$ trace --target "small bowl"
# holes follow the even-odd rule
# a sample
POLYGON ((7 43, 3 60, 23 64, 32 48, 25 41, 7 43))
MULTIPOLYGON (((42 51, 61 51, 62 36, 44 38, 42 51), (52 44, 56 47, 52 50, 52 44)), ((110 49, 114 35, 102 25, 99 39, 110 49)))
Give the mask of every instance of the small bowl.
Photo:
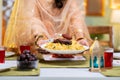
POLYGON ((17 61, 17 69, 24 70, 37 69, 38 67, 38 62, 40 61, 37 60, 35 61, 17 61))

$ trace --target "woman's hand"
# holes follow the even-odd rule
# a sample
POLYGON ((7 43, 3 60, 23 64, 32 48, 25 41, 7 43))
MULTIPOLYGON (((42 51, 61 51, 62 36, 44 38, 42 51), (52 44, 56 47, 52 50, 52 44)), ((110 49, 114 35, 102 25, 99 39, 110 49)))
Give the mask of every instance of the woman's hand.
POLYGON ((44 44, 48 42, 48 40, 40 40, 36 43, 39 45, 40 45, 44 44))
POLYGON ((85 39, 81 39, 77 41, 79 42, 77 43, 80 43, 82 45, 89 46, 89 44, 87 40, 85 39))
POLYGON ((44 36, 42 35, 36 35, 35 38, 35 45, 39 46, 48 42, 48 40, 44 39, 44 36))

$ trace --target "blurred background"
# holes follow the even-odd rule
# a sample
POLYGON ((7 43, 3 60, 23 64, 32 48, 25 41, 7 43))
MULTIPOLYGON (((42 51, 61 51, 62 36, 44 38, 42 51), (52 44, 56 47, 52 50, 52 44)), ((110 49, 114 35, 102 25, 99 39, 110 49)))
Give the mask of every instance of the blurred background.
MULTIPOLYGON (((89 26, 112 26, 113 28, 113 43, 115 50, 120 51, 120 30, 119 32, 120 28, 120 19, 119 21, 120 17, 120 0, 76 0, 81 3, 79 4, 82 11, 83 15, 85 15, 85 21, 88 27, 89 26)), ((1 22, 2 22, 0 30, 1 30, 1 35, 2 33, 1 37, 2 37, 1 39, 2 41, 0 42, 4 43, 2 42, 4 38, 5 31, 7 27, 7 24, 9 20, 10 15, 12 10, 12 6, 13 6, 15 0, 0 0, 0 4, 2 7, 0 16, 1 14, 2 18, 1 16, 1 22)), ((101 39, 109 40, 108 39, 108 35, 97 35, 101 37, 101 39)))

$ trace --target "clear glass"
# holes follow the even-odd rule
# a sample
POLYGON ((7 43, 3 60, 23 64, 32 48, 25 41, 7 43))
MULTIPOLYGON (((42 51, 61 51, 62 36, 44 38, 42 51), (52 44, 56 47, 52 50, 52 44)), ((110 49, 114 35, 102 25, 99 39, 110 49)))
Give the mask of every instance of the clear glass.
POLYGON ((38 68, 38 62, 40 61, 36 60, 34 61, 17 61, 17 69, 23 70, 36 69, 38 68))

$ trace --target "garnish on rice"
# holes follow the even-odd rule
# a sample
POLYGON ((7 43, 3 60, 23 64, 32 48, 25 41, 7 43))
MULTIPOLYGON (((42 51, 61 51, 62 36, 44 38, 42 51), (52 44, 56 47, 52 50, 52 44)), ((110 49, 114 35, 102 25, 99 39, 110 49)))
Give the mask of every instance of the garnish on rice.
POLYGON ((84 50, 84 47, 78 43, 76 42, 78 41, 72 40, 58 39, 57 39, 52 42, 47 43, 45 47, 46 48, 54 50, 84 50))

